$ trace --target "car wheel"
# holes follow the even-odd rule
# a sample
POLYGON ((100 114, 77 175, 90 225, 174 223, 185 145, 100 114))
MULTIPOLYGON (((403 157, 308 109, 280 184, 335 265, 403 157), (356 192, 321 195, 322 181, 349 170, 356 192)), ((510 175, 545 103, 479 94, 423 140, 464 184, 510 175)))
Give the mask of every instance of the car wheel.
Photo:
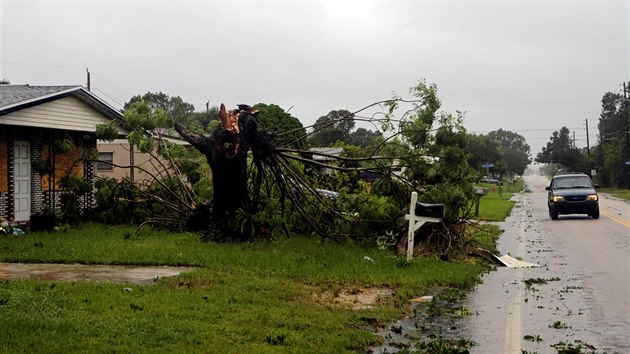
POLYGON ((600 213, 599 208, 595 209, 590 215, 591 215, 593 219, 599 219, 600 213))
POLYGON ((558 218, 559 216, 557 211, 550 209, 549 210, 549 214, 552 220, 558 220, 558 218))

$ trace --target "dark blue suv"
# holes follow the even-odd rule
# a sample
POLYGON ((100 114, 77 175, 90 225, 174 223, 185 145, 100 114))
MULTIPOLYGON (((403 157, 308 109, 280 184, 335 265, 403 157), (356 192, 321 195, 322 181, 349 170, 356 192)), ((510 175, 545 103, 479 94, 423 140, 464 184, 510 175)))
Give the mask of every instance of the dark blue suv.
POLYGON ((599 209, 599 197, 595 190, 598 186, 593 184, 589 176, 585 174, 574 174, 569 174, 557 175, 552 178, 550 185, 546 189, 548 192, 548 206, 550 218, 557 221, 559 214, 587 214, 594 219, 598 219, 600 214, 599 209))

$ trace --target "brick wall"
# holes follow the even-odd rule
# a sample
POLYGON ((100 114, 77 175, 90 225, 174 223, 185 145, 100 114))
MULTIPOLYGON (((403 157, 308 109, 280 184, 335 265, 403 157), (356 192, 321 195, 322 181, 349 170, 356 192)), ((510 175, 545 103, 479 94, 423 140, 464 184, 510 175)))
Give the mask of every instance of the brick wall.
MULTIPOLYGON (((10 221, 14 220, 14 180, 8 177, 14 175, 14 140, 30 140, 30 156, 32 161, 48 158, 48 146, 63 132, 49 129, 2 126, 0 130, 0 164, 3 168, 0 178, 5 178, 4 187, 0 189, 0 216, 10 221)), ((58 209, 62 190, 50 191, 47 181, 48 175, 42 177, 38 171, 31 169, 31 215, 40 212, 45 205, 49 205, 54 195, 54 204, 58 209)), ((81 150, 85 148, 96 148, 96 140, 93 134, 73 132, 72 136, 76 146, 81 150)), ((93 186, 96 173, 96 165, 92 162, 84 162, 79 164, 75 170, 77 174, 91 181, 93 186)), ((85 209, 95 208, 94 190, 83 198, 81 202, 85 209)), ((64 162, 71 161, 72 156, 57 156, 57 168, 61 171, 65 170, 64 162)), ((58 175, 56 180, 57 184, 62 175, 58 175)))
POLYGON ((0 129, 0 217, 8 220, 8 192, 9 188, 8 183, 8 158, 7 133, 7 129, 2 128, 4 129, 0 129))
MULTIPOLYGON (((92 209, 96 207, 95 195, 96 191, 95 187, 96 167, 96 162, 84 161, 84 179, 92 181, 92 191, 85 196, 84 201, 84 209, 92 209)), ((92 134, 89 140, 84 140, 84 147, 87 149, 97 149, 97 144, 96 137, 92 134)))
MULTIPOLYGON (((31 170, 31 214, 39 213, 42 209, 43 203, 42 180, 40 173, 32 168, 31 170)), ((42 156, 43 138, 43 133, 42 129, 34 129, 31 134, 30 144, 31 152, 31 161, 41 160, 42 156)))
MULTIPOLYGON (((14 212, 15 206, 13 201, 14 199, 14 179, 9 177, 8 190, 6 194, 7 195, 6 210, 7 219, 13 222, 15 214, 14 212)), ((7 164, 8 176, 14 176, 14 139, 8 137, 7 142, 7 148, 8 160, 7 164)))
POLYGON ((7 208, 8 202, 8 193, 4 192, 0 193, 0 217, 5 218, 3 219, 8 219, 8 212, 7 208))

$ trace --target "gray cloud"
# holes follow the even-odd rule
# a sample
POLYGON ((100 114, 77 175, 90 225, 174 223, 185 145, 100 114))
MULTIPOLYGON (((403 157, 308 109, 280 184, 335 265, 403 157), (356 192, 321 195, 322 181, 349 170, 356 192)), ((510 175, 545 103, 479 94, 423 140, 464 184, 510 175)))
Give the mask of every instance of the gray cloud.
POLYGON ((48 84, 85 84, 85 67, 90 68, 95 93, 119 105, 134 95, 156 90, 180 96, 201 111, 209 101, 211 105, 264 102, 280 104, 307 125, 330 110, 343 108, 353 110, 389 97, 393 91, 403 95, 421 78, 438 85, 445 111, 467 111, 465 124, 470 131, 482 133, 502 127, 525 135, 535 155, 553 132, 565 126, 576 131, 577 146, 585 146, 584 119, 589 119, 593 143, 601 96, 607 91, 618 91, 621 83, 629 78, 628 25, 628 2, 605 1, 449 1, 326 2, 134 1, 0 1, 2 21, 0 75, 13 83, 48 84))

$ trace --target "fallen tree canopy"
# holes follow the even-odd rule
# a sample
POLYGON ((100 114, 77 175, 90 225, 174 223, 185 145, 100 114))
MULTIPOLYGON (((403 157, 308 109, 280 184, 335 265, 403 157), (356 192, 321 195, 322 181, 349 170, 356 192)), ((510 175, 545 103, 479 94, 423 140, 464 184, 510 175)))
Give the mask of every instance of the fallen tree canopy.
POLYGON ((374 103, 354 112, 336 111, 314 126, 286 131, 262 128, 258 120, 259 112, 251 106, 241 105, 229 112, 222 103, 218 113, 218 124, 209 132, 198 132, 175 121, 174 129, 205 157, 212 174, 210 199, 204 200, 196 198, 190 187, 190 178, 179 172, 177 166, 183 166, 173 158, 169 160, 176 173, 166 175, 180 191, 173 191, 172 196, 187 201, 179 212, 180 227, 184 218, 189 229, 204 230, 202 239, 218 241, 246 241, 280 232, 289 236, 295 232, 318 235, 337 240, 346 238, 370 240, 380 245, 393 248, 402 235, 411 192, 416 190, 424 203, 443 203, 447 206, 444 222, 424 227, 416 238, 419 245, 426 244, 425 249, 444 254, 464 247, 469 233, 468 225, 474 198, 472 185, 479 175, 467 164, 466 139, 462 113, 455 116, 438 110, 441 104, 437 96, 437 87, 420 82, 411 91, 414 98, 406 101, 398 97, 374 103), (370 143, 362 146, 343 146, 337 154, 307 149, 310 136, 354 125, 343 121, 367 123, 377 129, 370 143), (321 168, 335 173, 320 173, 321 168), (395 116, 401 108, 404 113, 395 116))

